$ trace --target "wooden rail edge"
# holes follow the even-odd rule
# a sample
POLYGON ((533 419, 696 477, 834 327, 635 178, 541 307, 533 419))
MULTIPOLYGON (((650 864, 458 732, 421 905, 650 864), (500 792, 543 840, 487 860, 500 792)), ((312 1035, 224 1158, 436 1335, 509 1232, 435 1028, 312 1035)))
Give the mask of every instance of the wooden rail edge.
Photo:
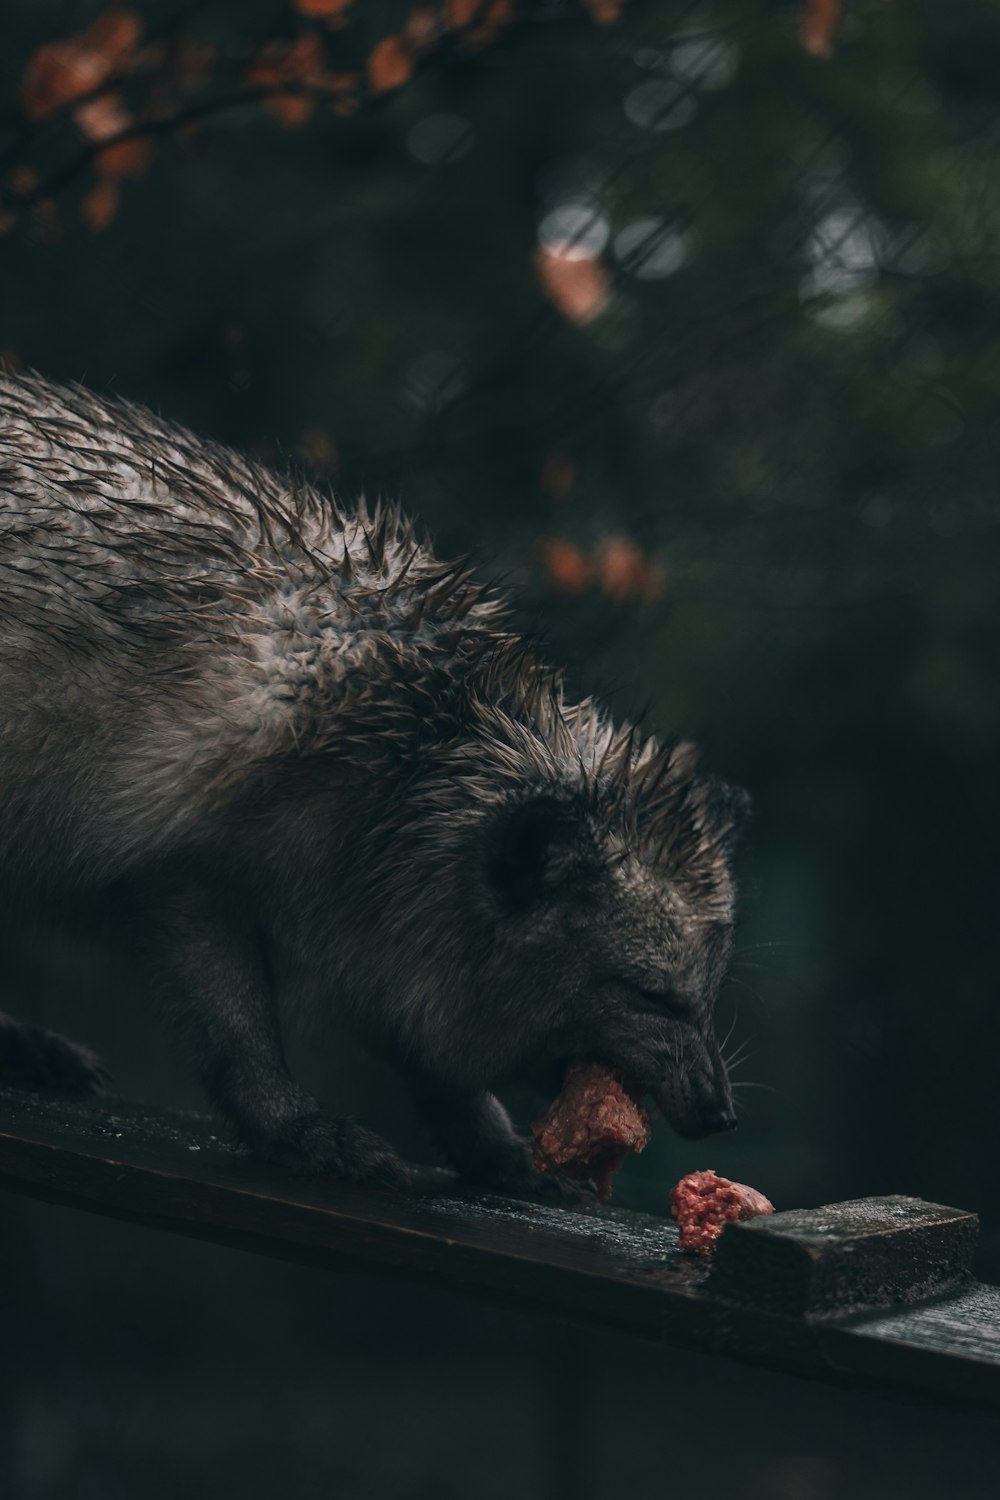
POLYGON ((877 1386, 946 1403, 1000 1408, 1000 1289, 973 1281, 968 1270, 977 1231, 975 1215, 899 1196, 790 1212, 727 1227, 711 1267, 678 1253, 676 1229, 668 1219, 608 1208, 567 1209, 462 1189, 449 1174, 427 1170, 410 1193, 398 1194, 346 1184, 303 1180, 261 1165, 223 1140, 220 1128, 209 1119, 106 1098, 84 1101, 0 1089, 0 1187, 135 1223, 332 1269, 385 1274, 450 1287, 484 1298, 851 1386, 877 1386))

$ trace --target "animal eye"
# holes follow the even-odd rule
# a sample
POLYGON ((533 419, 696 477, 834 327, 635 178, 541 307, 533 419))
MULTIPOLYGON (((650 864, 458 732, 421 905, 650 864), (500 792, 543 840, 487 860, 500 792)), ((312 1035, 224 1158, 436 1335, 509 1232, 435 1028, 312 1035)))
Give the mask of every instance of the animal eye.
POLYGON ((543 897, 558 881, 572 856, 577 830, 569 812, 557 804, 538 803, 523 806, 507 816, 500 828, 489 872, 496 889, 512 909, 524 909, 543 897))
POLYGON ((690 1001, 672 989, 655 990, 636 986, 636 993, 655 1011, 681 1019, 688 1017, 693 1013, 690 1001))

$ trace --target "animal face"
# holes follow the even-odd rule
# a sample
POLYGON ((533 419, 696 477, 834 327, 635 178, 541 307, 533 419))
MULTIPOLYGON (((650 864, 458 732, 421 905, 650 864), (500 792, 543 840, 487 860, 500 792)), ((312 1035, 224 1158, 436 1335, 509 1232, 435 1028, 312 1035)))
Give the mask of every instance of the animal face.
POLYGON ((734 908, 730 852, 749 805, 745 794, 695 772, 691 746, 664 748, 611 725, 590 706, 575 709, 545 700, 517 718, 489 709, 481 734, 445 747, 420 782, 406 785, 407 822, 387 811, 380 856, 363 861, 376 885, 356 891, 349 929, 366 932, 362 950, 350 966, 350 983, 365 982, 360 1008, 386 1016, 385 1027, 397 1030, 400 1049, 432 1074, 463 1088, 486 1088, 582 1057, 620 1069, 630 1083, 653 1100, 680 1135, 696 1137, 734 1125, 732 1094, 715 1035, 714 1004, 730 955, 734 908))
POLYGON ((492 935, 480 943, 493 994, 512 1031, 534 1032, 562 1055, 593 1058, 622 1070, 628 1080, 652 1098, 680 1135, 693 1138, 735 1125, 732 1094, 715 1035, 714 1006, 731 951, 734 895, 730 867, 731 845, 747 807, 745 795, 712 780, 691 781, 673 809, 676 823, 666 849, 644 837, 641 805, 627 818, 610 817, 595 798, 554 791, 518 800, 499 811, 486 833, 476 898, 477 924, 492 922, 492 935))

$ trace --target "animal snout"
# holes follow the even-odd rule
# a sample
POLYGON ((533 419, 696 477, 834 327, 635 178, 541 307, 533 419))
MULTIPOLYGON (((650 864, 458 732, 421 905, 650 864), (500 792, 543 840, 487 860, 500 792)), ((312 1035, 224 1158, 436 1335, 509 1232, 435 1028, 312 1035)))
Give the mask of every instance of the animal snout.
POLYGON ((722 1066, 712 1066, 713 1060, 707 1054, 703 1057, 696 1055, 682 1058, 679 1065, 671 1069, 660 1085, 658 1102, 665 1116, 675 1131, 684 1138, 697 1139, 709 1135, 733 1130, 737 1123, 729 1081, 722 1066))
POLYGON ((713 1102, 705 1106, 702 1116, 705 1134, 712 1134, 734 1130, 737 1125, 737 1117, 731 1104, 721 1104, 713 1102))
POLYGON ((678 1096, 678 1090, 668 1089, 661 1094, 661 1107, 666 1118, 674 1130, 685 1139, 700 1139, 706 1136, 734 1130, 738 1122, 731 1103, 703 1102, 678 1096))

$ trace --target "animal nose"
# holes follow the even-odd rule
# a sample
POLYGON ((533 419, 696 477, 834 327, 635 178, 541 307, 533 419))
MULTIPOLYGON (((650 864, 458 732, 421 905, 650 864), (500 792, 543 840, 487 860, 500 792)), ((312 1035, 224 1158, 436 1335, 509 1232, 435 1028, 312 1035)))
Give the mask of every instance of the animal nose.
POLYGON ((734 1130, 737 1125, 737 1118, 733 1107, 729 1105, 712 1104, 705 1106, 703 1113, 703 1123, 706 1133, 716 1133, 734 1130))

